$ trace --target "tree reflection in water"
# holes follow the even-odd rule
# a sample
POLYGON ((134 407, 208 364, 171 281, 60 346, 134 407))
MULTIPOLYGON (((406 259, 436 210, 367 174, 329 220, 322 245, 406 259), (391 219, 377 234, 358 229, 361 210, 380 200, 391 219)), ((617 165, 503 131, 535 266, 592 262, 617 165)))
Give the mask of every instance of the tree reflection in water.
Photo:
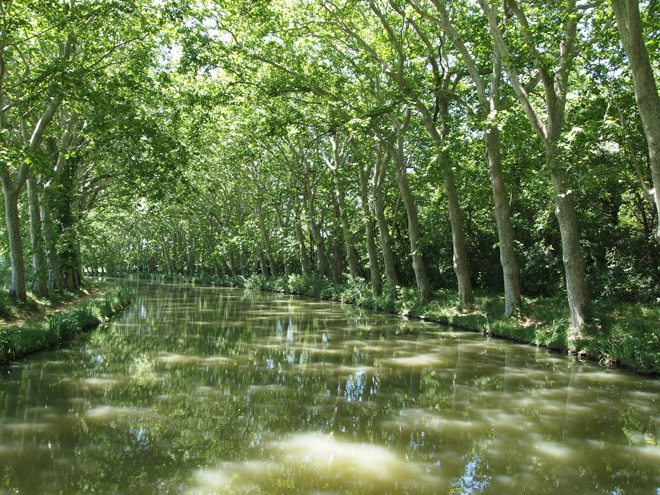
POLYGON ((660 484, 658 382, 619 372, 608 372, 534 349, 345 306, 273 294, 180 285, 138 285, 136 302, 112 324, 61 350, 43 353, 4 369, 0 386, 3 414, 0 432, 0 494, 19 493, 212 493, 492 494, 517 493, 656 493, 660 484))

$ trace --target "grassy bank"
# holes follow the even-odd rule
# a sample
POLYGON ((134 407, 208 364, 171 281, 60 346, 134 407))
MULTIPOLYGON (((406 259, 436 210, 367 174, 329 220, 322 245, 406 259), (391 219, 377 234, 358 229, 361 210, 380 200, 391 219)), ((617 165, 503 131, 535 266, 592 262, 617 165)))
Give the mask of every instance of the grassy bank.
POLYGON ((65 310, 43 313, 24 319, 19 319, 16 315, 33 313, 34 309, 30 303, 27 307, 19 307, 20 312, 14 311, 10 317, 13 323, 5 323, 0 326, 0 363, 10 361, 39 350, 51 348, 68 339, 105 321, 128 305, 132 297, 132 292, 125 288, 120 288, 98 295, 91 294, 76 302, 72 302, 65 310))
POLYGON ((524 298, 522 308, 516 316, 504 317, 504 301, 502 296, 476 291, 475 304, 470 308, 461 308, 456 291, 435 291, 433 298, 425 304, 419 304, 415 288, 397 288, 395 298, 391 295, 374 296, 368 283, 361 279, 338 283, 317 276, 307 277, 295 275, 272 278, 255 275, 250 277, 195 278, 191 280, 186 277, 157 277, 169 280, 207 283, 297 294, 359 305, 374 309, 451 325, 456 327, 539 346, 566 353, 576 353, 580 358, 598 361, 604 366, 619 366, 638 373, 660 375, 660 304, 630 304, 599 300, 593 302, 593 319, 583 330, 580 339, 568 342, 567 332, 570 322, 569 308, 565 298, 524 298))

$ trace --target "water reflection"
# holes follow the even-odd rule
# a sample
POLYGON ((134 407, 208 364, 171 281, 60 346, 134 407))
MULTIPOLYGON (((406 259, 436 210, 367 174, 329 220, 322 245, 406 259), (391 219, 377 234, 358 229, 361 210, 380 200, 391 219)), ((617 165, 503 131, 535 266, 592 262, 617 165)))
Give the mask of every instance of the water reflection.
POLYGON ((536 349, 483 338, 475 334, 444 331, 431 324, 404 321, 355 308, 285 296, 233 290, 175 285, 140 285, 135 303, 115 322, 65 349, 41 354, 3 369, 0 385, 0 403, 4 407, 0 432, 0 494, 33 493, 229 494, 234 493, 440 494, 579 493, 657 494, 660 489, 660 415, 658 382, 571 361, 536 349))

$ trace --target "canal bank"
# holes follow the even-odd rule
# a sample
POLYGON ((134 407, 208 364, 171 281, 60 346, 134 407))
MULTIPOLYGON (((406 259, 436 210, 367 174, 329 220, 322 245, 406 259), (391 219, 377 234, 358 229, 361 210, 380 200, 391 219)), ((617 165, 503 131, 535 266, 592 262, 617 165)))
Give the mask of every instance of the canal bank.
POLYGON ((106 321, 123 309, 131 302, 132 292, 126 288, 111 288, 104 285, 89 292, 83 292, 80 297, 74 298, 49 309, 35 312, 30 316, 23 318, 15 318, 10 322, 0 322, 0 364, 23 357, 31 353, 56 346, 80 333, 95 327, 106 321))
POLYGON ((384 290, 384 295, 378 297, 373 294, 371 286, 362 279, 336 283, 325 277, 293 275, 274 278, 255 275, 248 277, 237 276, 205 277, 168 276, 157 274, 139 274, 155 280, 190 282, 302 295, 361 306, 376 310, 448 325, 461 329, 532 345, 575 356, 579 359, 593 361, 604 367, 618 367, 637 373, 655 376, 660 376, 660 304, 639 304, 616 302, 603 299, 592 301, 593 318, 582 330, 580 338, 569 342, 568 337, 570 314, 565 298, 523 298, 522 309, 512 316, 504 316, 504 297, 495 295, 475 290, 475 302, 470 308, 461 307, 456 290, 435 290, 432 298, 421 305, 415 288, 396 287, 396 298, 384 290))

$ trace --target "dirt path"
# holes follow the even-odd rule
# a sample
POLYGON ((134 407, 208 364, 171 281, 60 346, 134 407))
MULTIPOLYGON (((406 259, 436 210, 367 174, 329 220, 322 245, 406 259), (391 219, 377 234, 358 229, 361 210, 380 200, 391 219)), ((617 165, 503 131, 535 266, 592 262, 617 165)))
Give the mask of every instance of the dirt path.
POLYGON ((101 297, 114 288, 114 286, 103 284, 92 283, 89 289, 82 290, 77 294, 68 294, 69 298, 45 304, 38 301, 33 301, 37 308, 28 312, 10 316, 10 318, 0 320, 0 328, 21 328, 27 324, 33 323, 42 320, 49 314, 63 310, 73 310, 83 304, 91 302, 101 297))

